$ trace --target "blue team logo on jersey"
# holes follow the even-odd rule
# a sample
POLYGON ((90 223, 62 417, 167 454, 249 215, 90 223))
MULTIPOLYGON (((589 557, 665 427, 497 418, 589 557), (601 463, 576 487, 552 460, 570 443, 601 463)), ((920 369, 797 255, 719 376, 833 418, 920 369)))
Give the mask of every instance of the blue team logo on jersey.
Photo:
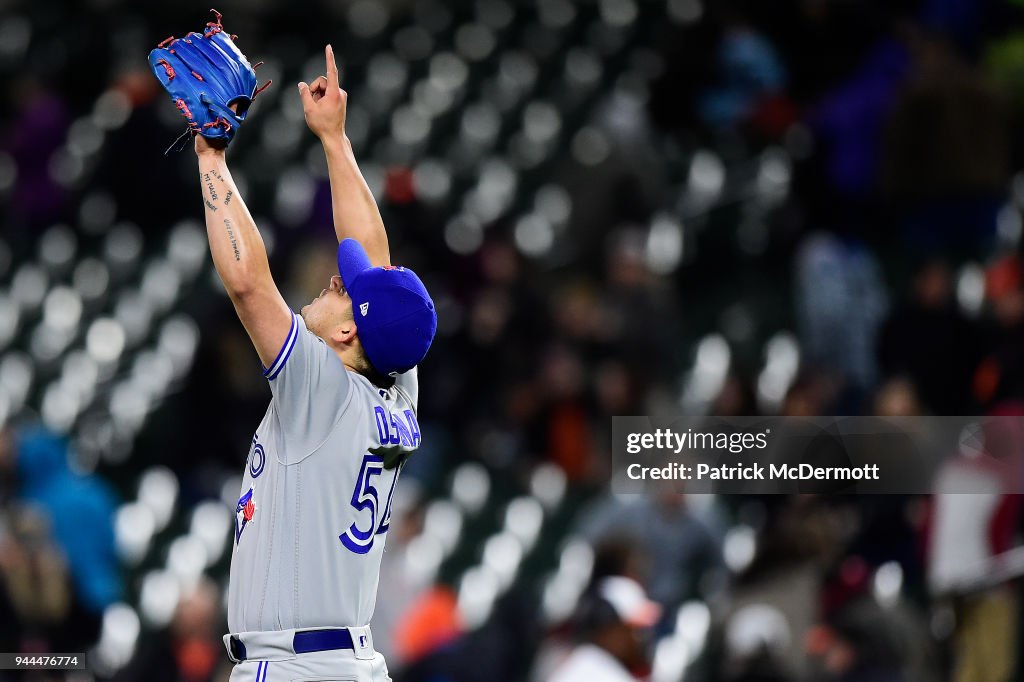
POLYGON ((238 542, 245 527, 253 518, 256 510, 256 507, 253 496, 253 488, 250 487, 249 491, 240 497, 236 509, 235 525, 236 535, 236 543, 238 542))

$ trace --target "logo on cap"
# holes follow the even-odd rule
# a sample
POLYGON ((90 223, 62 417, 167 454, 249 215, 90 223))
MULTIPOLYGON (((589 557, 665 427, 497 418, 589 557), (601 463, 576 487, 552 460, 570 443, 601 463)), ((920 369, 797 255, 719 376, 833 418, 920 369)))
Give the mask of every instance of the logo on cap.
POLYGON ((338 272, 353 302, 353 315, 358 305, 359 337, 367 358, 375 370, 382 374, 407 371, 419 363, 426 354, 436 332, 437 316, 433 304, 422 282, 412 271, 400 266, 374 266, 365 250, 357 240, 349 238, 341 241, 338 247, 338 272), (372 321, 368 316, 370 302, 374 307, 375 313, 372 321))

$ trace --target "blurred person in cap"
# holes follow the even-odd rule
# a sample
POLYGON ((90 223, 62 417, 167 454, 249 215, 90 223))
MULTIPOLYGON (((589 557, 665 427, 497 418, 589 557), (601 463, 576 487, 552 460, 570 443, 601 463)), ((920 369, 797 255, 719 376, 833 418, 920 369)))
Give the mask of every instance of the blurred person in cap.
MULTIPOLYGON (((652 599, 671 612, 688 598, 698 594, 707 579, 713 580, 723 570, 723 562, 717 510, 712 506, 696 504, 699 498, 691 497, 676 489, 675 482, 661 481, 653 493, 627 502, 614 497, 603 497, 582 515, 576 531, 597 547, 612 541, 629 541, 644 559, 635 569, 642 571, 644 582, 652 599)), ((659 625, 659 633, 669 624, 662 621, 659 625)))
MULTIPOLYGON (((632 538, 613 536, 603 540, 593 547, 594 555, 589 585, 593 586, 608 577, 621 576, 630 578, 643 585, 649 559, 632 538)), ((569 613, 566 618, 556 620, 541 642, 533 661, 529 678, 533 682, 546 682, 577 645, 574 618, 575 614, 569 613)))
POLYGON ((622 576, 610 576, 599 581, 591 592, 583 595, 574 619, 580 642, 550 677, 550 682, 633 682, 636 678, 634 671, 646 671, 649 664, 646 653, 644 633, 659 620, 662 610, 660 605, 649 599, 638 582, 622 576))
POLYGON ((786 616, 781 610, 768 604, 750 603, 738 609, 726 618, 723 629, 723 654, 721 662, 721 677, 729 682, 788 682, 798 678, 786 660, 793 638, 792 629, 786 616))

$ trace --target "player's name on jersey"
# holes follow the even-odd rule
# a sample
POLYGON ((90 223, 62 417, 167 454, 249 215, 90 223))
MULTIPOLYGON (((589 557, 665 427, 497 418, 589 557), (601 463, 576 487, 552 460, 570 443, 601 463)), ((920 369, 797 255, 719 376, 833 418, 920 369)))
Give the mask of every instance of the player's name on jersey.
POLYGON ((374 409, 374 415, 379 442, 381 446, 398 445, 415 448, 419 446, 421 441, 421 432, 414 411, 410 409, 406 409, 397 415, 377 405, 374 409))
POLYGON ((743 464, 726 464, 714 465, 703 463, 692 465, 672 463, 659 467, 647 467, 634 463, 627 467, 627 476, 633 480, 833 480, 879 480, 878 464, 867 464, 859 466, 835 467, 818 467, 805 463, 795 465, 783 464, 772 464, 765 466, 757 463, 743 464))

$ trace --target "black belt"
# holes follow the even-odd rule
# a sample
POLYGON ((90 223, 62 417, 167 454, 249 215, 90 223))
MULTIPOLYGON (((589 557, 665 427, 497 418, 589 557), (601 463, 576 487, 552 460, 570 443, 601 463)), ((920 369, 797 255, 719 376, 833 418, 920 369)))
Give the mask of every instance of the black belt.
MULTIPOLYGON (((295 632, 293 640, 293 648, 296 654, 310 653, 323 651, 345 649, 354 649, 353 643, 350 632, 346 629, 315 629, 295 632)), ((243 661, 247 659, 245 646, 237 636, 231 635, 230 640, 230 648, 232 656, 239 661, 243 661)))

